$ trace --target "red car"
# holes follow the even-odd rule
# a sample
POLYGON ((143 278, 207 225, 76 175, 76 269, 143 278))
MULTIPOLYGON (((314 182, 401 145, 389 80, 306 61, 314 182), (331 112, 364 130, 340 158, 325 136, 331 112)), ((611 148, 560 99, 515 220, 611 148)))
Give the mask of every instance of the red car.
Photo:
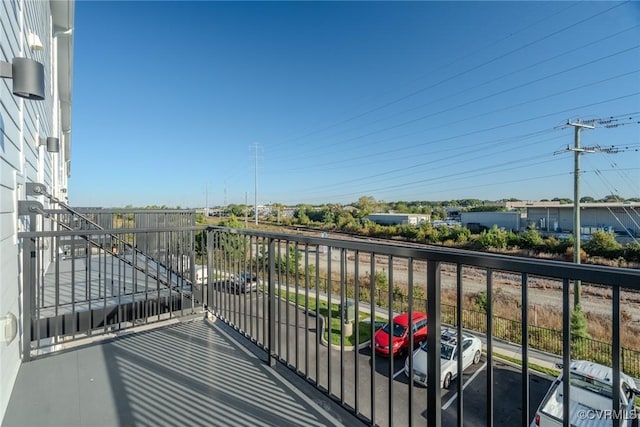
MULTIPOLYGON (((374 340, 374 348, 376 352, 385 355, 392 353, 394 356, 400 353, 406 352, 409 348, 409 336, 408 332, 409 326, 409 318, 408 313, 404 313, 397 316, 393 319, 393 327, 392 352, 389 348, 389 339, 390 327, 389 323, 386 324, 375 333, 374 340)), ((427 315, 423 312, 417 311, 413 313, 413 325, 414 346, 418 346, 420 342, 426 340, 427 334, 427 315)))

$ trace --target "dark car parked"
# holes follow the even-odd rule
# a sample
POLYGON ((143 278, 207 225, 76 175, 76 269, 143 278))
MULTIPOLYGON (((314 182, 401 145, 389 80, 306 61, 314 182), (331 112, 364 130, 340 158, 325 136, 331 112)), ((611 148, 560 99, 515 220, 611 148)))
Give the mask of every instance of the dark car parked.
POLYGON ((253 292, 258 290, 258 280, 256 275, 249 272, 244 272, 239 274, 235 274, 230 281, 234 292, 239 293, 253 292))

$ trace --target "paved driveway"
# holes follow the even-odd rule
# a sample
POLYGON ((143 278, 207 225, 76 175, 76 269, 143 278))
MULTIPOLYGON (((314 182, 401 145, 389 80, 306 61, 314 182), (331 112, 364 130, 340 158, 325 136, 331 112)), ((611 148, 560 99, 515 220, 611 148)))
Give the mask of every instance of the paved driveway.
MULTIPOLYGON (((379 356, 372 357, 369 347, 354 351, 327 346, 318 341, 316 318, 291 304, 278 299, 275 314, 277 323, 275 345, 283 361, 302 375, 315 382, 323 390, 381 426, 410 426, 410 416, 413 425, 424 425, 426 421, 427 402, 426 388, 415 385, 410 387, 408 379, 403 371, 405 357, 391 359, 379 356), (410 414, 409 400, 413 401, 413 410, 410 414)), ((494 359, 494 405, 493 409, 494 425, 519 425, 521 418, 520 390, 521 386, 520 369, 494 359)), ((464 373, 463 415, 465 426, 486 426, 486 361, 483 355, 480 364, 469 367, 464 373)), ((239 330, 248 332, 250 327, 254 328, 253 334, 259 342, 267 342, 264 332, 264 314, 266 310, 266 295, 259 293, 235 295, 225 297, 230 310, 222 310, 231 321, 235 317, 239 330), (246 305, 251 308, 252 316, 241 314, 237 309, 246 305)), ((450 390, 442 390, 442 419, 445 426, 457 425, 457 380, 453 380, 450 390)), ((530 419, 551 384, 552 380, 532 374, 530 380, 530 419)))

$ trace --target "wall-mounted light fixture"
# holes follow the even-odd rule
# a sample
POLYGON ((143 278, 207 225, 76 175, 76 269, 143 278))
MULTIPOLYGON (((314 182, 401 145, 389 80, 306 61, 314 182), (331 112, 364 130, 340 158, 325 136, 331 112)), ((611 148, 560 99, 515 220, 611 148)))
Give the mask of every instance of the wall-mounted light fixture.
POLYGON ((50 137, 44 138, 40 137, 42 138, 39 138, 39 146, 46 145, 46 148, 48 152, 59 152, 59 139, 54 137, 50 137))
POLYGON ((42 64, 36 61, 26 58, 22 58, 16 57, 11 64, 0 60, 0 78, 13 78, 13 94, 31 100, 45 100, 44 69, 42 64))

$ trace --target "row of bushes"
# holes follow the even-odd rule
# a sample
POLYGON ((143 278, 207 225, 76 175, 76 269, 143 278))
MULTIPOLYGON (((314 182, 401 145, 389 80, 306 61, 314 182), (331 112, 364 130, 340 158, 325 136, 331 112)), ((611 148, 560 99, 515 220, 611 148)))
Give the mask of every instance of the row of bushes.
MULTIPOLYGON (((472 248, 484 250, 516 248, 527 249, 542 253, 559 254, 572 253, 574 241, 573 236, 566 239, 558 239, 554 237, 543 238, 536 229, 528 229, 521 233, 502 230, 494 226, 491 230, 482 232, 471 244, 472 248)), ((581 249, 585 252, 580 256, 600 257, 610 259, 617 259, 621 258, 633 262, 640 262, 640 243, 634 242, 624 245, 617 242, 613 233, 602 231, 593 232, 590 240, 581 245, 581 249)))

